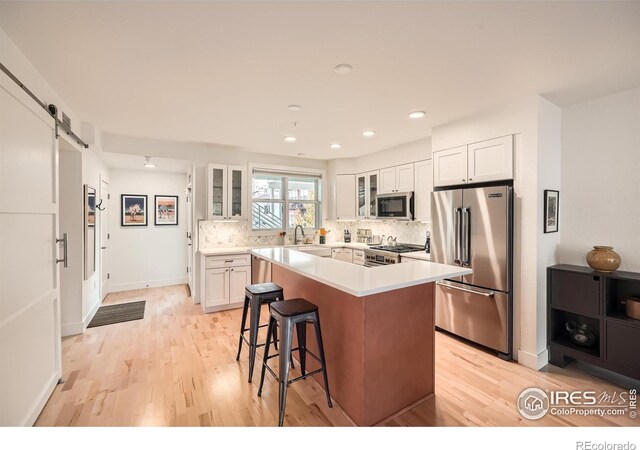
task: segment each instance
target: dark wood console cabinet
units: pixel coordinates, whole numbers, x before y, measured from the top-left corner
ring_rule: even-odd
[[[571,360],[579,360],[640,380],[640,321],[626,316],[623,301],[630,297],[640,297],[640,274],[620,271],[609,273],[598,272],[588,267],[568,265],[558,265],[547,268],[547,293],[549,362],[557,366],[563,367]],[[572,342],[566,327],[568,321],[584,324],[597,336],[594,346],[585,347]]]

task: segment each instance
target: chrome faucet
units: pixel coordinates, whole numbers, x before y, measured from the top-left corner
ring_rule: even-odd
[[[304,230],[302,226],[303,225],[297,225],[294,230],[294,244],[297,245],[299,244],[298,239],[298,228],[300,228],[302,235],[303,239],[305,235],[304,232]]]

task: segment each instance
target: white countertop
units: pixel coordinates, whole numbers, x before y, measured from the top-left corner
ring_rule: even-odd
[[[321,283],[326,284],[354,296],[361,297],[427,283],[472,273],[471,269],[464,268],[436,263],[419,261],[370,268],[337,260],[315,256],[284,247],[253,248],[250,253]]]
[[[217,247],[205,249],[200,249],[198,252],[204,256],[211,256],[248,253],[253,249],[260,248],[283,248],[304,247],[315,248],[313,247],[341,248],[365,249],[369,247],[369,245],[362,243],[355,243],[333,242],[326,244],[308,244],[290,245],[275,247],[271,246],[237,247]]]

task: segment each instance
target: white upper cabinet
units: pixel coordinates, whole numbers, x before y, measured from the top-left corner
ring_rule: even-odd
[[[513,179],[513,135],[508,136],[445,150],[433,152],[434,186],[445,186]]]
[[[427,222],[431,222],[431,194],[433,191],[433,165],[432,160],[426,160],[415,163],[415,220]]]
[[[376,199],[380,176],[380,171],[373,171],[356,175],[356,214],[358,219],[374,219],[377,215],[377,206]]]
[[[240,166],[233,166],[208,164],[207,216],[209,220],[238,220],[246,217],[245,193],[246,179],[246,171],[244,167]]]
[[[513,179],[513,136],[508,136],[468,145],[468,181],[472,183],[508,179]]]
[[[443,186],[463,184],[467,182],[467,145],[463,146],[441,151],[433,152],[433,160],[434,182],[434,186]]]
[[[396,166],[396,192],[409,192],[414,191],[414,163],[402,165],[400,166]]]
[[[380,170],[380,186],[378,192],[379,194],[383,194],[397,192],[409,192],[414,191],[414,163],[387,168]]]
[[[356,195],[356,175],[336,175],[336,202],[336,220],[355,220],[356,216]]]

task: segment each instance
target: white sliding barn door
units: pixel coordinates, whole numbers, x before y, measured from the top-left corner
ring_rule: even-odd
[[[60,356],[59,270],[56,263],[60,246],[55,242],[58,235],[58,152],[53,119],[4,74],[0,74],[0,426],[32,425],[49,397],[61,375]]]

